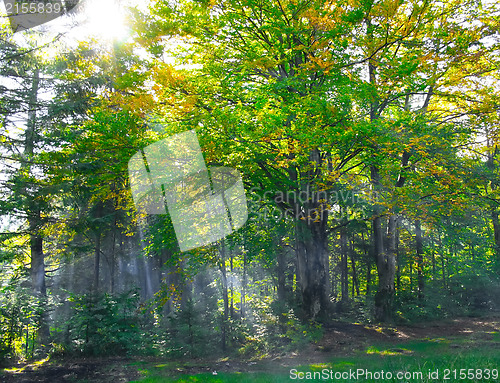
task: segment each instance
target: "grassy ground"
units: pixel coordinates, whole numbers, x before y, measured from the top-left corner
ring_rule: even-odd
[[[258,371],[259,365],[254,371],[242,370],[244,372],[220,373],[215,370],[204,373],[173,375],[172,366],[153,366],[140,370],[145,378],[135,381],[143,383],[186,382],[225,382],[230,383],[243,382],[261,382],[320,381],[355,382],[460,382],[500,382],[500,336],[497,331],[485,339],[478,340],[463,336],[426,339],[418,341],[409,341],[400,343],[396,346],[392,344],[375,344],[348,357],[334,357],[324,363],[316,363],[304,365],[281,365],[278,361],[275,367],[266,366],[267,371]]]
[[[500,367],[500,317],[486,319],[466,318],[393,328],[338,323],[326,328],[322,340],[303,348],[300,352],[271,356],[257,360],[247,360],[226,358],[217,360],[204,359],[176,360],[125,358],[74,359],[47,361],[13,366],[0,372],[0,382],[33,383],[63,383],[67,382],[90,383],[105,383],[134,382],[138,383],[197,382],[261,382],[265,383],[302,381],[359,382],[393,382],[398,383],[427,382],[500,382],[498,374]]]

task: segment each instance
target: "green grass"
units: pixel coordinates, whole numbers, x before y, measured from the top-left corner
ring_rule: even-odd
[[[144,383],[165,383],[172,382],[185,383],[212,382],[223,383],[250,382],[275,383],[297,381],[307,382],[311,381],[360,382],[392,382],[396,383],[405,382],[432,383],[443,382],[500,382],[500,377],[494,380],[490,373],[490,378],[460,379],[460,369],[467,374],[469,369],[479,369],[500,370],[500,347],[496,339],[490,342],[478,342],[460,338],[439,338],[396,344],[375,344],[348,357],[335,358],[324,364],[286,367],[280,367],[277,362],[276,369],[269,365],[255,367],[265,371],[257,372],[225,373],[199,373],[191,375],[179,375],[171,368],[172,364],[168,364],[169,368],[147,367],[143,368],[144,379],[135,382]],[[320,374],[325,371],[336,373],[346,373],[359,370],[366,370],[374,374],[383,370],[385,374],[390,371],[393,375],[392,379],[368,378],[360,374],[354,379],[321,379]],[[290,371],[291,367],[302,373],[304,378],[310,377],[311,379],[291,379]],[[405,378],[399,379],[394,375],[398,372],[411,373]],[[444,379],[445,369],[449,370],[448,379]],[[439,376],[429,376],[430,371],[434,373],[439,372]],[[318,379],[313,379],[315,371]],[[457,375],[455,379],[454,369]]]

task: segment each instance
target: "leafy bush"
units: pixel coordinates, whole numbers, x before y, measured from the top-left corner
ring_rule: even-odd
[[[93,295],[95,294],[72,295],[69,299],[73,304],[72,311],[66,323],[68,333],[69,343],[64,345],[67,352],[74,352],[89,355],[120,355],[140,352],[146,340],[142,337],[139,307],[139,294],[133,290],[126,293],[114,296],[109,294]]]
[[[252,301],[253,311],[253,316],[249,320],[252,326],[248,333],[245,344],[239,349],[240,353],[248,356],[252,354],[261,355],[299,350],[309,343],[321,339],[323,332],[322,327],[319,323],[306,322],[302,321],[296,314],[295,310],[282,302],[271,302],[269,297],[266,297]]]
[[[35,345],[41,317],[42,313],[45,309],[46,302],[40,300],[33,296],[29,290],[13,284],[7,286],[1,291],[0,298],[0,363],[4,363],[8,358],[28,359],[33,357],[36,353]]]
[[[483,275],[457,275],[448,279],[448,289],[442,288],[442,281],[429,281],[425,287],[424,294],[425,298],[421,303],[418,299],[417,294],[410,291],[403,291],[398,293],[395,300],[395,304],[397,319],[402,322],[412,322],[453,317],[474,315],[480,315],[500,309],[500,282],[495,281],[488,277]]]
[[[183,306],[167,316],[167,327],[165,331],[166,343],[166,350],[168,355],[175,357],[185,356],[198,357],[211,354],[215,351],[217,340],[220,335],[215,332],[214,318],[210,314],[210,310],[204,310],[192,300],[188,300]]]

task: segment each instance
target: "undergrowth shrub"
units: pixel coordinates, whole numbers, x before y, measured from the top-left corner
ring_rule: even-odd
[[[239,350],[240,354],[247,356],[255,355],[262,356],[269,354],[281,353],[295,351],[302,349],[311,342],[320,340],[323,334],[323,330],[321,324],[315,323],[309,321],[305,322],[297,317],[296,310],[285,303],[264,298],[252,301],[252,315],[246,320],[250,328],[245,342]]]
[[[46,300],[35,298],[29,289],[12,284],[7,286],[1,290],[0,299],[0,364],[4,364],[11,359],[25,360],[30,359],[38,355],[37,341],[37,337],[42,314],[46,309]]]
[[[184,356],[195,357],[199,357],[209,355],[216,351],[216,345],[220,344],[217,340],[218,336],[215,331],[214,324],[215,319],[213,313],[200,305],[196,305],[192,300],[187,300],[183,305],[167,316],[165,326],[163,330],[165,339],[165,350],[167,355],[173,357],[180,357]]]
[[[72,304],[71,311],[64,327],[64,340],[59,340],[63,345],[65,352],[70,353],[78,353],[86,355],[122,355],[132,353],[139,353],[144,350],[145,339],[141,327],[141,313],[139,309],[139,295],[136,289],[119,295],[102,294],[97,295],[93,294],[71,295],[69,299]]]
[[[396,294],[394,307],[395,309],[397,322],[415,322],[427,320],[438,320],[444,318],[466,316],[476,316],[485,315],[500,309],[500,281],[496,281],[485,275],[469,275],[459,275],[453,276],[448,279],[446,288],[444,288],[441,280],[428,281],[425,286],[423,300],[419,300],[417,292],[403,291]]]

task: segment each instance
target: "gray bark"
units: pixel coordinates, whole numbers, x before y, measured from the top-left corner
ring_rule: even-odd
[[[326,219],[319,222],[311,222],[296,221],[296,239],[297,271],[304,313],[308,318],[313,319],[327,312],[329,305],[329,299],[328,295],[329,287],[329,263],[328,240],[327,233],[325,229]]]

